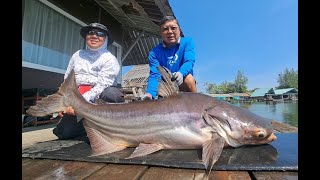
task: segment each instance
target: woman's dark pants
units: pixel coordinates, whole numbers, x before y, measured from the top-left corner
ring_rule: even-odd
[[[66,140],[68,139],[85,141],[85,142],[89,143],[86,132],[81,119],[78,123],[77,120],[77,116],[71,115],[64,115],[60,121],[57,125],[53,130],[53,132],[59,139]],[[119,88],[115,87],[107,87],[101,94],[98,99],[101,99],[107,102],[114,103],[119,103],[124,102],[123,94],[121,92]]]

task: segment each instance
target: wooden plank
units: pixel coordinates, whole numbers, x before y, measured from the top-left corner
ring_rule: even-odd
[[[298,172],[291,172],[287,171],[283,172],[271,171],[273,172],[253,172],[253,176],[258,180],[284,180],[282,179],[289,180],[298,180]]]
[[[29,158],[22,158],[22,166],[24,166],[28,165],[33,162],[33,159]]]
[[[195,176],[195,174],[198,174],[199,176],[199,172],[195,172],[195,170],[189,169],[185,169],[167,168],[155,167],[151,167],[141,178],[141,180],[155,180],[153,179],[162,180],[169,180],[167,179],[174,180],[181,180],[179,179],[188,180],[193,180]]]
[[[33,160],[28,162],[27,160],[22,166],[22,179],[25,180],[34,179],[41,176],[42,175],[49,171],[53,171],[53,170],[57,169],[67,163],[63,161],[52,160],[42,159],[35,159]]]
[[[53,170],[48,171],[36,179],[45,179],[43,180],[50,179],[75,179],[73,180],[83,179],[89,176],[97,171],[107,165],[106,163],[100,163],[84,162],[70,161],[67,163],[63,164],[57,168]]]
[[[98,180],[102,179],[107,180],[111,180],[115,179],[120,180],[130,180],[139,179],[144,173],[147,169],[148,168],[147,166],[135,165],[121,165],[109,164],[93,174],[89,177],[88,178],[88,179],[93,180]]]
[[[47,120],[43,120],[39,121],[37,119],[31,123],[34,124],[32,125],[36,126],[40,124],[40,125],[45,124],[52,124],[56,123],[56,124],[60,121],[61,117],[57,117],[55,118],[51,118]]]
[[[194,170],[194,180],[204,180],[208,179],[208,175],[205,174],[205,170]]]
[[[243,180],[251,180],[251,178],[248,172],[246,171],[212,171],[209,176],[209,180],[217,180],[215,179],[222,180],[228,180],[232,179]]]

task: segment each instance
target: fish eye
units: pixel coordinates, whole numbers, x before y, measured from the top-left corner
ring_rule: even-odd
[[[259,132],[258,135],[259,138],[263,138],[264,137],[264,133],[263,132]]]

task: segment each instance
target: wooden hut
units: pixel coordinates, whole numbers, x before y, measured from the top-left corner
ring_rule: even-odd
[[[287,88],[283,89],[276,89],[272,92],[274,93],[266,94],[267,96],[272,98],[273,101],[284,100],[298,100],[298,89],[294,88]]]
[[[257,100],[258,101],[263,101],[270,100],[270,97],[272,100],[272,97],[268,95],[273,94],[274,94],[274,92],[273,88],[257,88],[251,95],[250,97],[253,99]]]

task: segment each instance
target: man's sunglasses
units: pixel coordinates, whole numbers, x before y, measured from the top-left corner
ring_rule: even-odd
[[[90,35],[94,35],[94,34],[98,36],[98,37],[102,37],[106,36],[106,33],[99,31],[90,30],[90,32],[89,30],[87,34]]]

